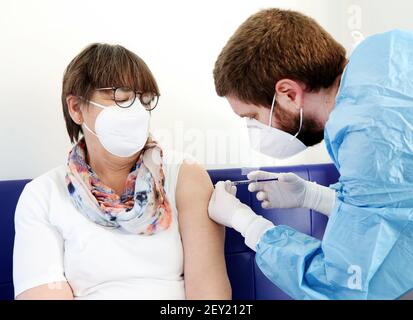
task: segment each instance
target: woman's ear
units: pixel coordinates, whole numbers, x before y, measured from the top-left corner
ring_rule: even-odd
[[[76,124],[81,125],[83,122],[83,116],[81,110],[81,103],[79,98],[73,95],[69,95],[66,97],[66,101],[68,108],[69,113],[72,119]]]
[[[277,97],[277,102],[281,105],[287,108],[293,105],[297,110],[303,107],[304,89],[304,85],[296,81],[288,79],[282,79],[277,82],[275,86],[275,90]]]

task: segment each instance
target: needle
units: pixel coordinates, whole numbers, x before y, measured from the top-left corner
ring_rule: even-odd
[[[273,178],[271,179],[252,180],[244,180],[232,181],[232,184],[233,186],[242,185],[248,184],[254,182],[261,182],[276,181],[279,179],[277,178]]]

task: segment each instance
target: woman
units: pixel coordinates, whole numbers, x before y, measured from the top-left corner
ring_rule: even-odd
[[[15,219],[16,233],[14,252],[14,274],[15,296],[19,299],[230,299],[231,291],[226,271],[223,248],[224,230],[209,219],[207,213],[208,202],[213,188],[209,177],[202,167],[180,157],[179,161],[167,162],[159,144],[152,140],[149,133],[150,112],[156,107],[159,93],[155,79],[145,63],[136,55],[122,47],[103,44],[92,44],[82,51],[67,67],[63,80],[62,101],[67,130],[74,146],[69,154],[67,163],[35,179],[26,186],[18,202]]]

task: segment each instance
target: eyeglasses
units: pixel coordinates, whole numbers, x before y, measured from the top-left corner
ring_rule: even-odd
[[[99,88],[95,90],[100,91],[107,91],[112,90],[112,96],[111,98],[115,101],[116,105],[122,108],[129,108],[135,101],[137,96],[139,98],[140,102],[144,108],[148,111],[152,111],[157,105],[159,99],[159,95],[151,92],[137,92],[127,87],[109,87],[105,88]]]

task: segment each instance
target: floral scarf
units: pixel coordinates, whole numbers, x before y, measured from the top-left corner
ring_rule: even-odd
[[[83,138],[73,148],[69,153],[66,180],[68,191],[75,206],[81,213],[92,221],[100,225],[111,228],[122,228],[129,233],[151,235],[169,227],[172,221],[172,210],[164,189],[165,178],[163,168],[163,157],[162,150],[156,142],[148,142],[142,151],[136,163],[131,170],[127,178],[123,194],[119,197],[114,190],[104,184],[93,171],[86,161],[86,144]]]

